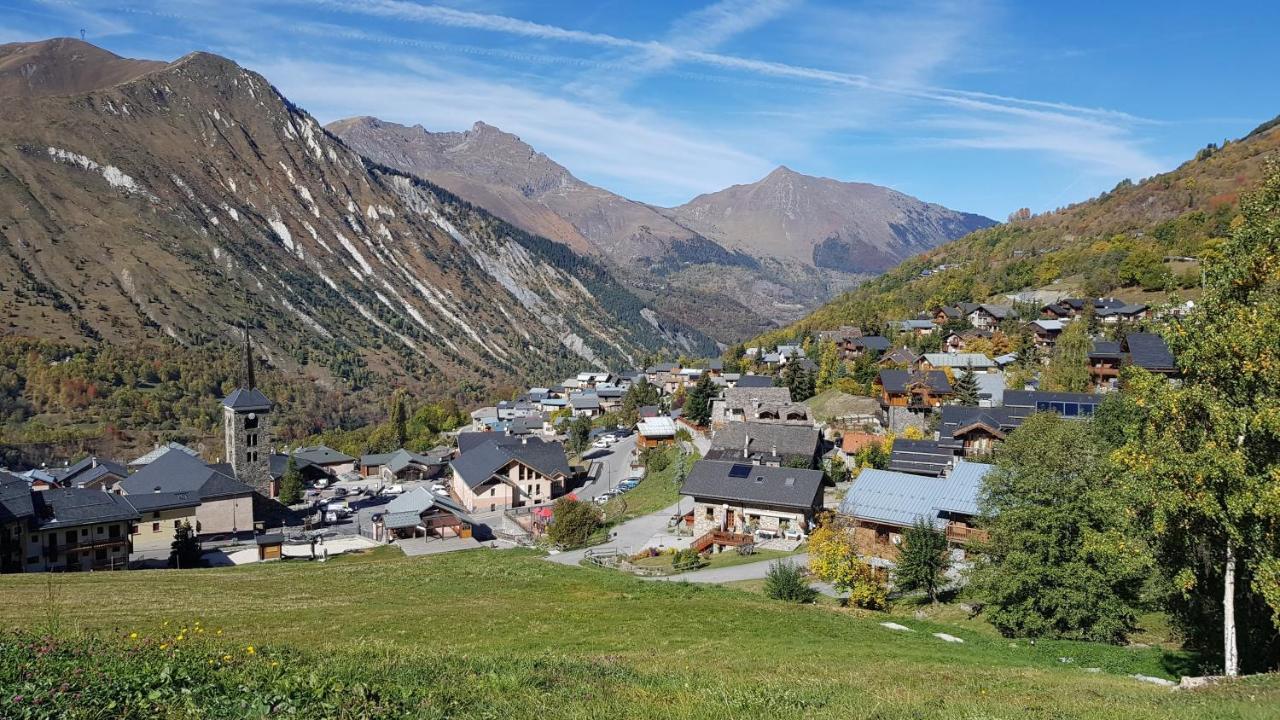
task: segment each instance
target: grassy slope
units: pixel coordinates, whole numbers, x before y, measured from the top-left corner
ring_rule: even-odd
[[[1255,187],[1269,159],[1280,153],[1280,125],[1260,127],[1243,140],[1231,143],[1204,158],[1189,161],[1175,170],[1051,213],[971,233],[963,238],[907,260],[888,273],[833,300],[800,321],[747,342],[747,346],[770,345],[795,338],[799,334],[849,323],[881,328],[884,320],[911,316],[936,304],[984,300],[1038,286],[1079,294],[1090,279],[1118,297],[1150,303],[1166,300],[1165,292],[1143,292],[1139,286],[1116,286],[1116,273],[1131,252],[1211,258],[1217,238],[1224,237],[1241,194]],[[946,263],[959,266],[924,278],[919,273]],[[1174,274],[1196,269],[1183,262],[1165,265]],[[1183,300],[1198,296],[1193,284],[1176,292]],[[1047,285],[1058,278],[1060,285]]]
[[[381,550],[366,557],[325,564],[279,563],[231,569],[5,577],[0,622],[4,627],[39,627],[55,615],[63,627],[156,635],[165,620],[224,628],[226,642],[305,650],[322,674],[351,663],[354,654],[388,674],[383,682],[410,682],[413,673],[445,675],[470,697],[471,707],[510,717],[783,717],[1182,718],[1271,718],[1280,700],[1280,683],[1271,678],[1202,693],[1175,693],[1119,676],[1132,673],[1164,675],[1179,660],[1158,650],[1133,650],[1077,643],[1043,642],[1033,647],[950,626],[907,620],[917,633],[893,633],[878,626],[879,620],[828,607],[790,607],[748,593],[716,587],[644,582],[611,572],[556,566],[524,551],[485,551],[409,560]],[[928,634],[943,629],[968,639],[962,646],[943,643]],[[1081,671],[1091,665],[1105,669],[1100,675]]]

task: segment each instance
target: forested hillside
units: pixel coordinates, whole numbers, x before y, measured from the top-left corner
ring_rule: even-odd
[[[753,344],[770,345],[806,332],[849,324],[880,328],[883,320],[910,317],[930,307],[964,301],[981,301],[1034,288],[1071,295],[1092,296],[1115,295],[1145,302],[1161,301],[1174,292],[1184,299],[1198,295],[1201,259],[1211,260],[1236,218],[1240,194],[1257,186],[1267,161],[1280,147],[1280,117],[1262,125],[1240,140],[1208,145],[1176,170],[1135,183],[1127,180],[1098,197],[1042,215],[1017,212],[1005,224],[982,230],[908,260],[888,273],[845,294],[792,325],[758,338]]]

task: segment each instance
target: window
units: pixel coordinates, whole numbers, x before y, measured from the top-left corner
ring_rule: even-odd
[[[74,530],[70,530],[66,532],[66,542],[68,545],[76,543],[76,534]]]
[[[889,531],[882,529],[876,529],[876,535],[875,540],[877,544],[888,544],[889,540]]]
[[[81,536],[87,536],[88,532],[88,528],[82,528],[80,532]]]
[[[251,414],[245,418],[244,427],[247,430],[257,429],[259,425],[259,420],[256,414]]]
[[[161,514],[159,511],[153,511],[152,515],[153,519],[159,519]]]
[[[112,525],[109,529],[108,536],[111,538],[120,538],[120,525]]]
[[[141,528],[137,525],[130,525],[130,534],[133,535],[139,534]]]
[[[156,522],[152,522],[152,532],[155,533],[159,533],[160,531],[160,523]]]
[[[490,493],[491,496],[496,496],[496,486],[491,488]]]
[[[1080,406],[1076,403],[1064,403],[1064,416],[1069,417],[1075,417],[1079,415]]]
[[[104,534],[105,528],[102,526],[98,526],[96,529],[96,534],[100,535]]]
[[[496,510],[496,505],[491,503],[489,507],[490,512],[492,512]]]
[[[250,433],[246,435],[246,447],[257,447],[257,439],[258,437],[256,433]]]
[[[173,522],[173,526],[175,530],[179,528],[181,525],[181,520],[176,518]]]

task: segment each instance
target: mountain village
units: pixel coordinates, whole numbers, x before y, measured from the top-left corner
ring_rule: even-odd
[[[0,567],[7,572],[76,571],[180,566],[176,536],[189,537],[205,552],[195,565],[240,564],[288,558],[316,559],[391,543],[414,555],[482,547],[559,546],[545,537],[555,523],[557,502],[566,499],[625,514],[629,492],[645,487],[651,458],[675,447],[681,466],[674,477],[650,480],[678,487],[678,502],[648,512],[663,526],[648,536],[628,532],[628,525],[650,528],[651,517],[630,518],[599,537],[586,558],[635,571],[634,557],[691,550],[707,557],[728,551],[751,556],[757,549],[796,552],[820,523],[843,523],[856,529],[859,553],[889,578],[904,532],[922,517],[944,534],[957,568],[963,568],[966,546],[985,535],[978,521],[985,458],[1035,412],[1089,418],[1128,366],[1176,378],[1176,363],[1159,335],[1146,330],[1152,309],[1109,299],[1059,298],[1038,308],[1033,305],[964,304],[923,310],[918,319],[888,321],[879,335],[848,326],[775,347],[743,348],[740,358],[720,359],[667,362],[624,372],[591,370],[470,412],[470,424],[450,434],[447,444],[352,456],[323,445],[280,448],[272,435],[273,402],[256,385],[252,340],[245,334],[243,383],[222,401],[224,451],[212,459],[173,441],[136,458],[69,458],[60,466],[3,473]],[[1089,392],[1054,392],[1037,389],[1063,331],[1088,325],[1090,347],[1079,370],[1089,378]],[[811,401],[818,375],[853,375],[858,364],[875,372],[867,396],[827,390],[838,411],[819,413]],[[291,474],[303,495],[282,505],[282,487]],[[993,342],[999,348],[1020,350],[989,357]]]
[[[0,719],[205,718],[1015,718],[1031,720],[1272,720],[1280,694],[1280,116],[1260,121],[1265,80],[1273,9],[1107,8],[1107,16],[1025,3],[831,3],[827,0],[608,4],[374,2],[158,4],[19,0],[0,39]],[[1190,36],[1173,58],[1148,46]]]

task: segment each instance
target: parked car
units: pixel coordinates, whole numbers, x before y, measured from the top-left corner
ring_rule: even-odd
[[[343,487],[335,487],[333,490],[333,496],[341,498],[342,497],[346,497],[348,494],[348,490]]]
[[[601,505],[605,504],[614,497],[615,497],[619,494],[614,491],[605,491],[595,497],[595,502]]]
[[[444,484],[440,483],[436,483],[431,486],[431,492],[438,495],[449,495],[448,490]]]
[[[402,485],[398,484],[393,484],[383,489],[383,494],[394,495],[398,495],[403,493],[404,489]]]
[[[319,489],[323,489],[328,487],[330,483],[327,478],[320,478],[314,482],[314,487]]]
[[[600,438],[595,441],[592,445],[593,448],[605,449],[610,447],[611,442],[604,438]]]

